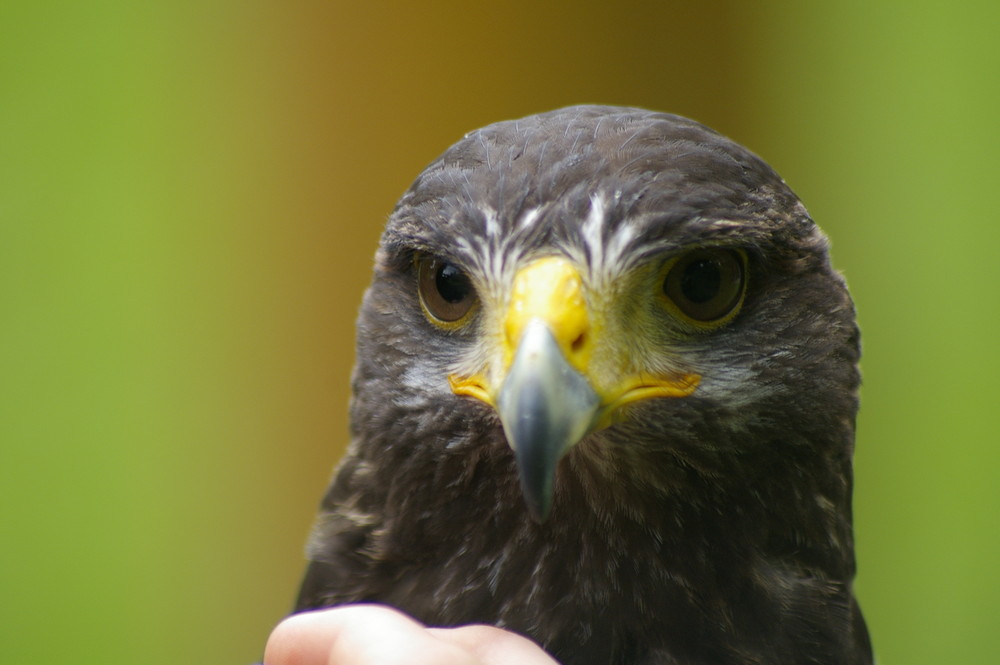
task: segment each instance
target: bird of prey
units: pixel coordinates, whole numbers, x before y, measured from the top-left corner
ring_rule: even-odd
[[[853,593],[852,462],[858,384],[859,333],[845,281],[830,267],[827,241],[795,194],[769,166],[746,149],[688,118],[631,108],[578,106],[492,125],[468,134],[424,170],[396,206],[386,225],[360,315],[351,407],[351,444],[324,499],[312,536],[297,611],[352,602],[387,603],[430,625],[491,624],[526,634],[564,664],[866,664],[872,660],[867,630]]]

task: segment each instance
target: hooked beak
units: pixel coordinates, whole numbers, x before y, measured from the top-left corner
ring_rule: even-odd
[[[554,476],[557,463],[565,452],[588,433],[594,425],[601,400],[585,376],[570,365],[548,326],[539,319],[534,319],[526,326],[510,368],[499,392],[496,406],[509,443],[515,452],[524,496],[532,516],[540,522],[547,518],[552,502]]]
[[[601,326],[594,326],[578,270],[563,257],[545,257],[523,267],[515,277],[503,324],[502,368],[489,374],[500,378],[489,382],[482,373],[466,377],[451,375],[449,379],[454,393],[475,397],[493,406],[499,415],[508,442],[516,456],[522,490],[530,513],[537,522],[545,522],[552,506],[557,465],[562,456],[589,433],[609,424],[621,405],[648,398],[687,396],[696,390],[700,377],[694,373],[658,377],[642,372],[630,375],[605,371],[595,377],[591,361],[595,351],[607,350],[609,340],[598,339]]]

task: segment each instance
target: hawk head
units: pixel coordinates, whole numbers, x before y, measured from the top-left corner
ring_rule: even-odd
[[[436,623],[487,621],[527,631],[565,659],[575,652],[637,654],[644,639],[671,654],[726,654],[767,659],[785,651],[803,656],[788,662],[863,662],[868,640],[849,589],[854,570],[850,501],[854,419],[857,406],[859,337],[849,292],[828,261],[827,241],[790,188],[759,157],[703,126],[680,117],[634,109],[582,106],[496,124],[470,133],[427,167],[401,199],[387,223],[359,320],[358,358],[353,380],[352,445],[326,500],[310,552],[318,571],[303,589],[304,605],[367,599],[389,602]],[[710,648],[689,644],[698,634],[714,642]],[[608,620],[613,607],[628,620]]]

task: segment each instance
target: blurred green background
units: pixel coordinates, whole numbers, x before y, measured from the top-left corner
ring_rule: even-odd
[[[638,105],[690,115],[751,147],[781,171],[834,241],[834,259],[853,287],[864,332],[864,386],[857,455],[856,523],[860,571],[857,587],[882,664],[989,663],[1000,653],[997,600],[1000,589],[1000,461],[998,245],[1000,13],[995,2],[750,2],[391,3],[206,0],[138,3],[99,1],[0,3],[0,663],[248,663],[259,657],[269,629],[288,611],[302,567],[302,547],[317,502],[344,442],[354,317],[383,220],[419,169],[468,129],[580,101]]]

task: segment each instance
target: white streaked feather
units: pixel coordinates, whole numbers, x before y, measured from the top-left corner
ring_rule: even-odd
[[[500,236],[501,230],[497,211],[489,207],[481,208],[485,222],[485,228],[487,235],[491,238],[497,238]]]
[[[591,206],[587,218],[581,228],[583,240],[590,250],[596,268],[602,263],[603,251],[603,242],[602,237],[603,229],[606,218],[605,202],[602,193],[596,193],[590,196]]]
[[[521,217],[517,226],[519,231],[524,231],[532,227],[536,221],[540,218],[541,212],[541,207],[535,207],[526,211]]]

